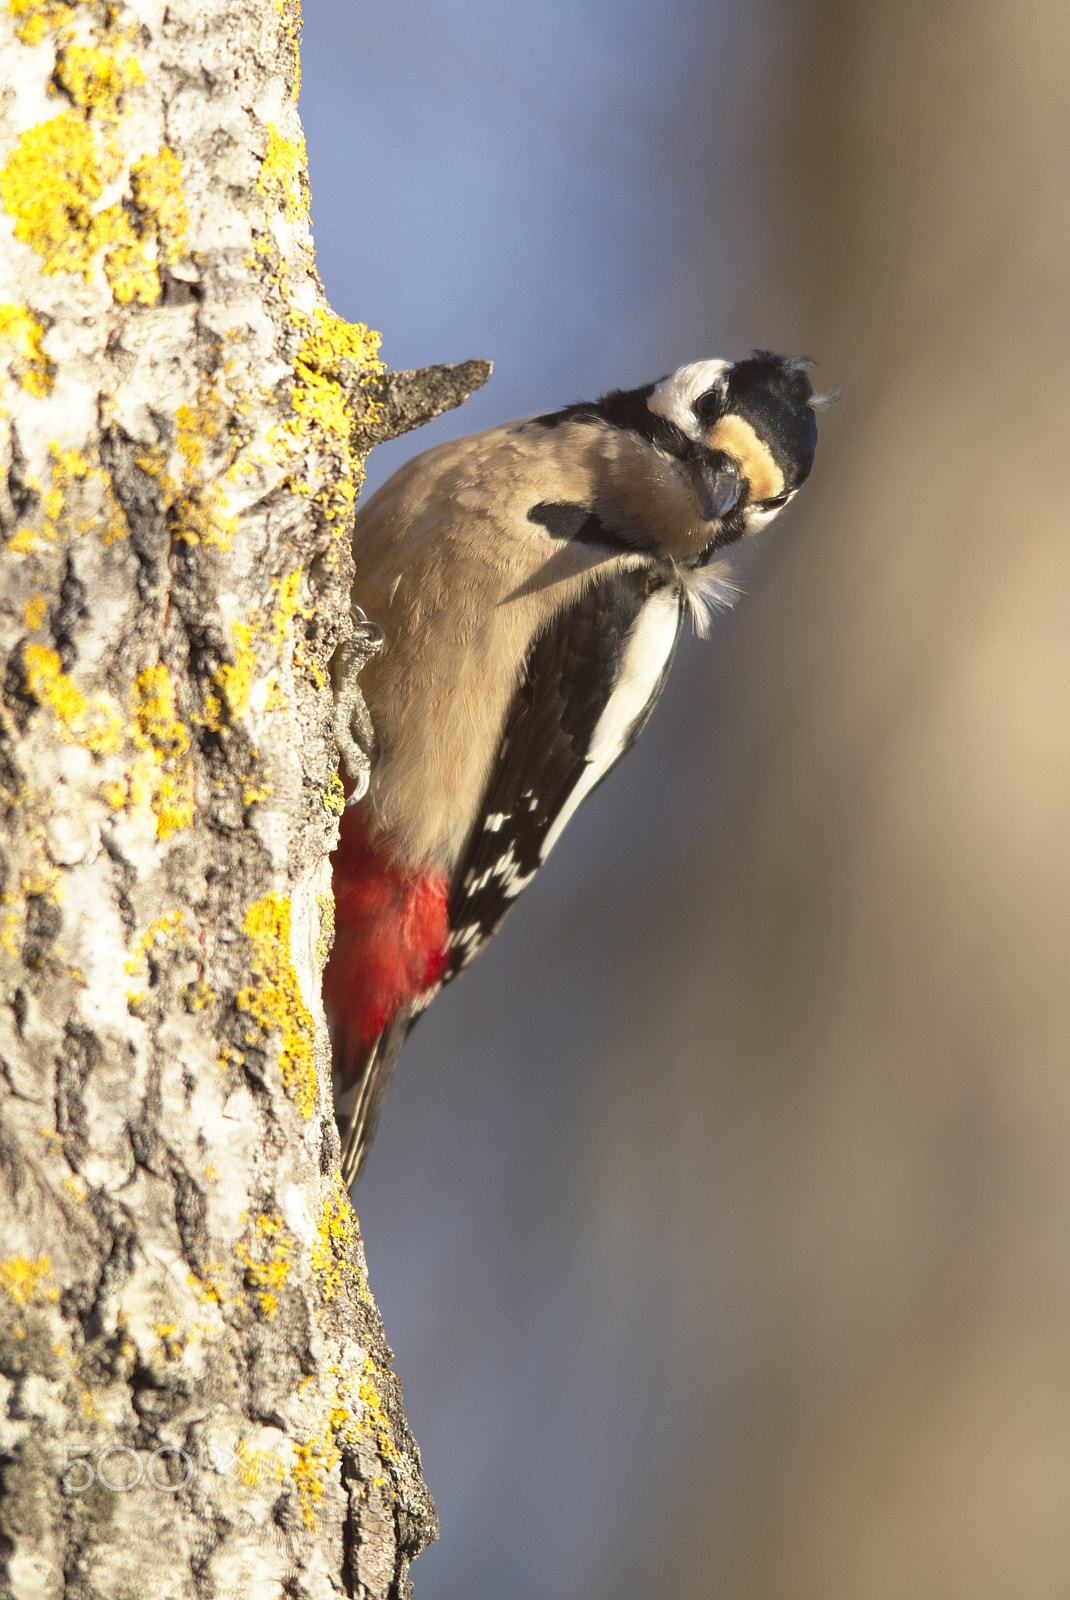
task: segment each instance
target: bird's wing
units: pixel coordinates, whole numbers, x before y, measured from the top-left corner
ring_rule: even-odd
[[[449,932],[444,968],[433,983],[400,1009],[371,1045],[361,1045],[359,1032],[350,1033],[344,997],[337,997],[331,1013],[336,1067],[336,1112],[342,1143],[342,1175],[349,1186],[359,1177],[404,1038],[435,992],[474,958],[541,864],[576,808],[636,741],[662,691],[676,650],[683,612],[680,593],[648,571],[626,570],[600,582],[554,620],[530,648],[524,676],[508,712],[495,764],[477,818],[451,881],[446,909]],[[347,862],[343,849],[335,867],[339,925],[332,971],[346,975],[358,957],[345,942],[364,936],[364,919],[345,920]],[[356,886],[363,885],[358,838]],[[357,818],[347,831],[357,837]]]
[[[452,878],[447,913],[450,934],[444,982],[468,965],[536,872],[577,807],[635,742],[660,696],[676,650],[683,614],[680,593],[646,569],[621,571],[593,586],[580,600],[560,613],[530,649],[522,682],[508,712],[495,764],[476,820]]]

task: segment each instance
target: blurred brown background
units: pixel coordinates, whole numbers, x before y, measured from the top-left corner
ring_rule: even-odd
[[[660,374],[683,360],[767,346],[811,353],[843,401],[823,418],[816,471],[797,507],[745,563],[746,597],[708,645],[688,644],[664,704],[633,756],[577,819],[496,943],[412,1036],[358,1198],[372,1272],[445,1531],[413,1573],[419,1597],[704,1595],[751,1600],[1067,1600],[1070,1584],[1070,549],[1068,536],[1070,12],[1052,0],[994,4],[552,4],[534,21],[513,4],[382,7],[309,0],[303,95],[322,274],[338,310],[384,324],[391,365],[492,355],[499,370],[455,432]],[[353,255],[351,140],[383,154],[382,192],[361,195],[378,224]],[[346,91],[345,61],[377,85]]]

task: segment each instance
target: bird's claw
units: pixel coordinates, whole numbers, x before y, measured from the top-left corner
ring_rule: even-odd
[[[383,632],[379,625],[369,620],[359,606],[352,605],[353,629],[350,637],[340,649],[335,672],[336,692],[335,730],[341,762],[352,789],[345,803],[347,808],[359,802],[368,791],[371,767],[377,748],[375,733],[358,682],[359,673],[367,663],[383,646]]]

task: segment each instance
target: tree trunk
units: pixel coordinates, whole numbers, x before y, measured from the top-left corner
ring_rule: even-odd
[[[351,438],[377,339],[327,311],[313,265],[303,147],[296,107],[299,17],[295,0],[9,1],[0,24],[0,338],[7,368],[0,422],[0,647],[4,661],[0,728],[0,1094],[2,1464],[0,1594],[16,1596],[383,1596],[408,1593],[407,1565],[437,1526],[367,1280],[358,1227],[339,1177],[319,976],[332,933],[329,860],[339,810],[328,665],[348,627],[349,525],[362,469]]]

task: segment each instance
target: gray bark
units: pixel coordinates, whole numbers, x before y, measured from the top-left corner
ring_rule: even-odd
[[[3,1210],[0,1274],[0,1595],[188,1597],[408,1593],[407,1565],[437,1526],[367,1278],[359,1231],[338,1171],[319,973],[331,938],[330,851],[340,810],[328,665],[349,627],[349,522],[362,471],[351,430],[380,430],[389,407],[371,335],[328,312],[314,269],[296,92],[298,15],[294,0],[139,0],[121,7],[12,0],[0,23],[0,339],[6,371],[0,426],[0,973],[0,1188]]]

